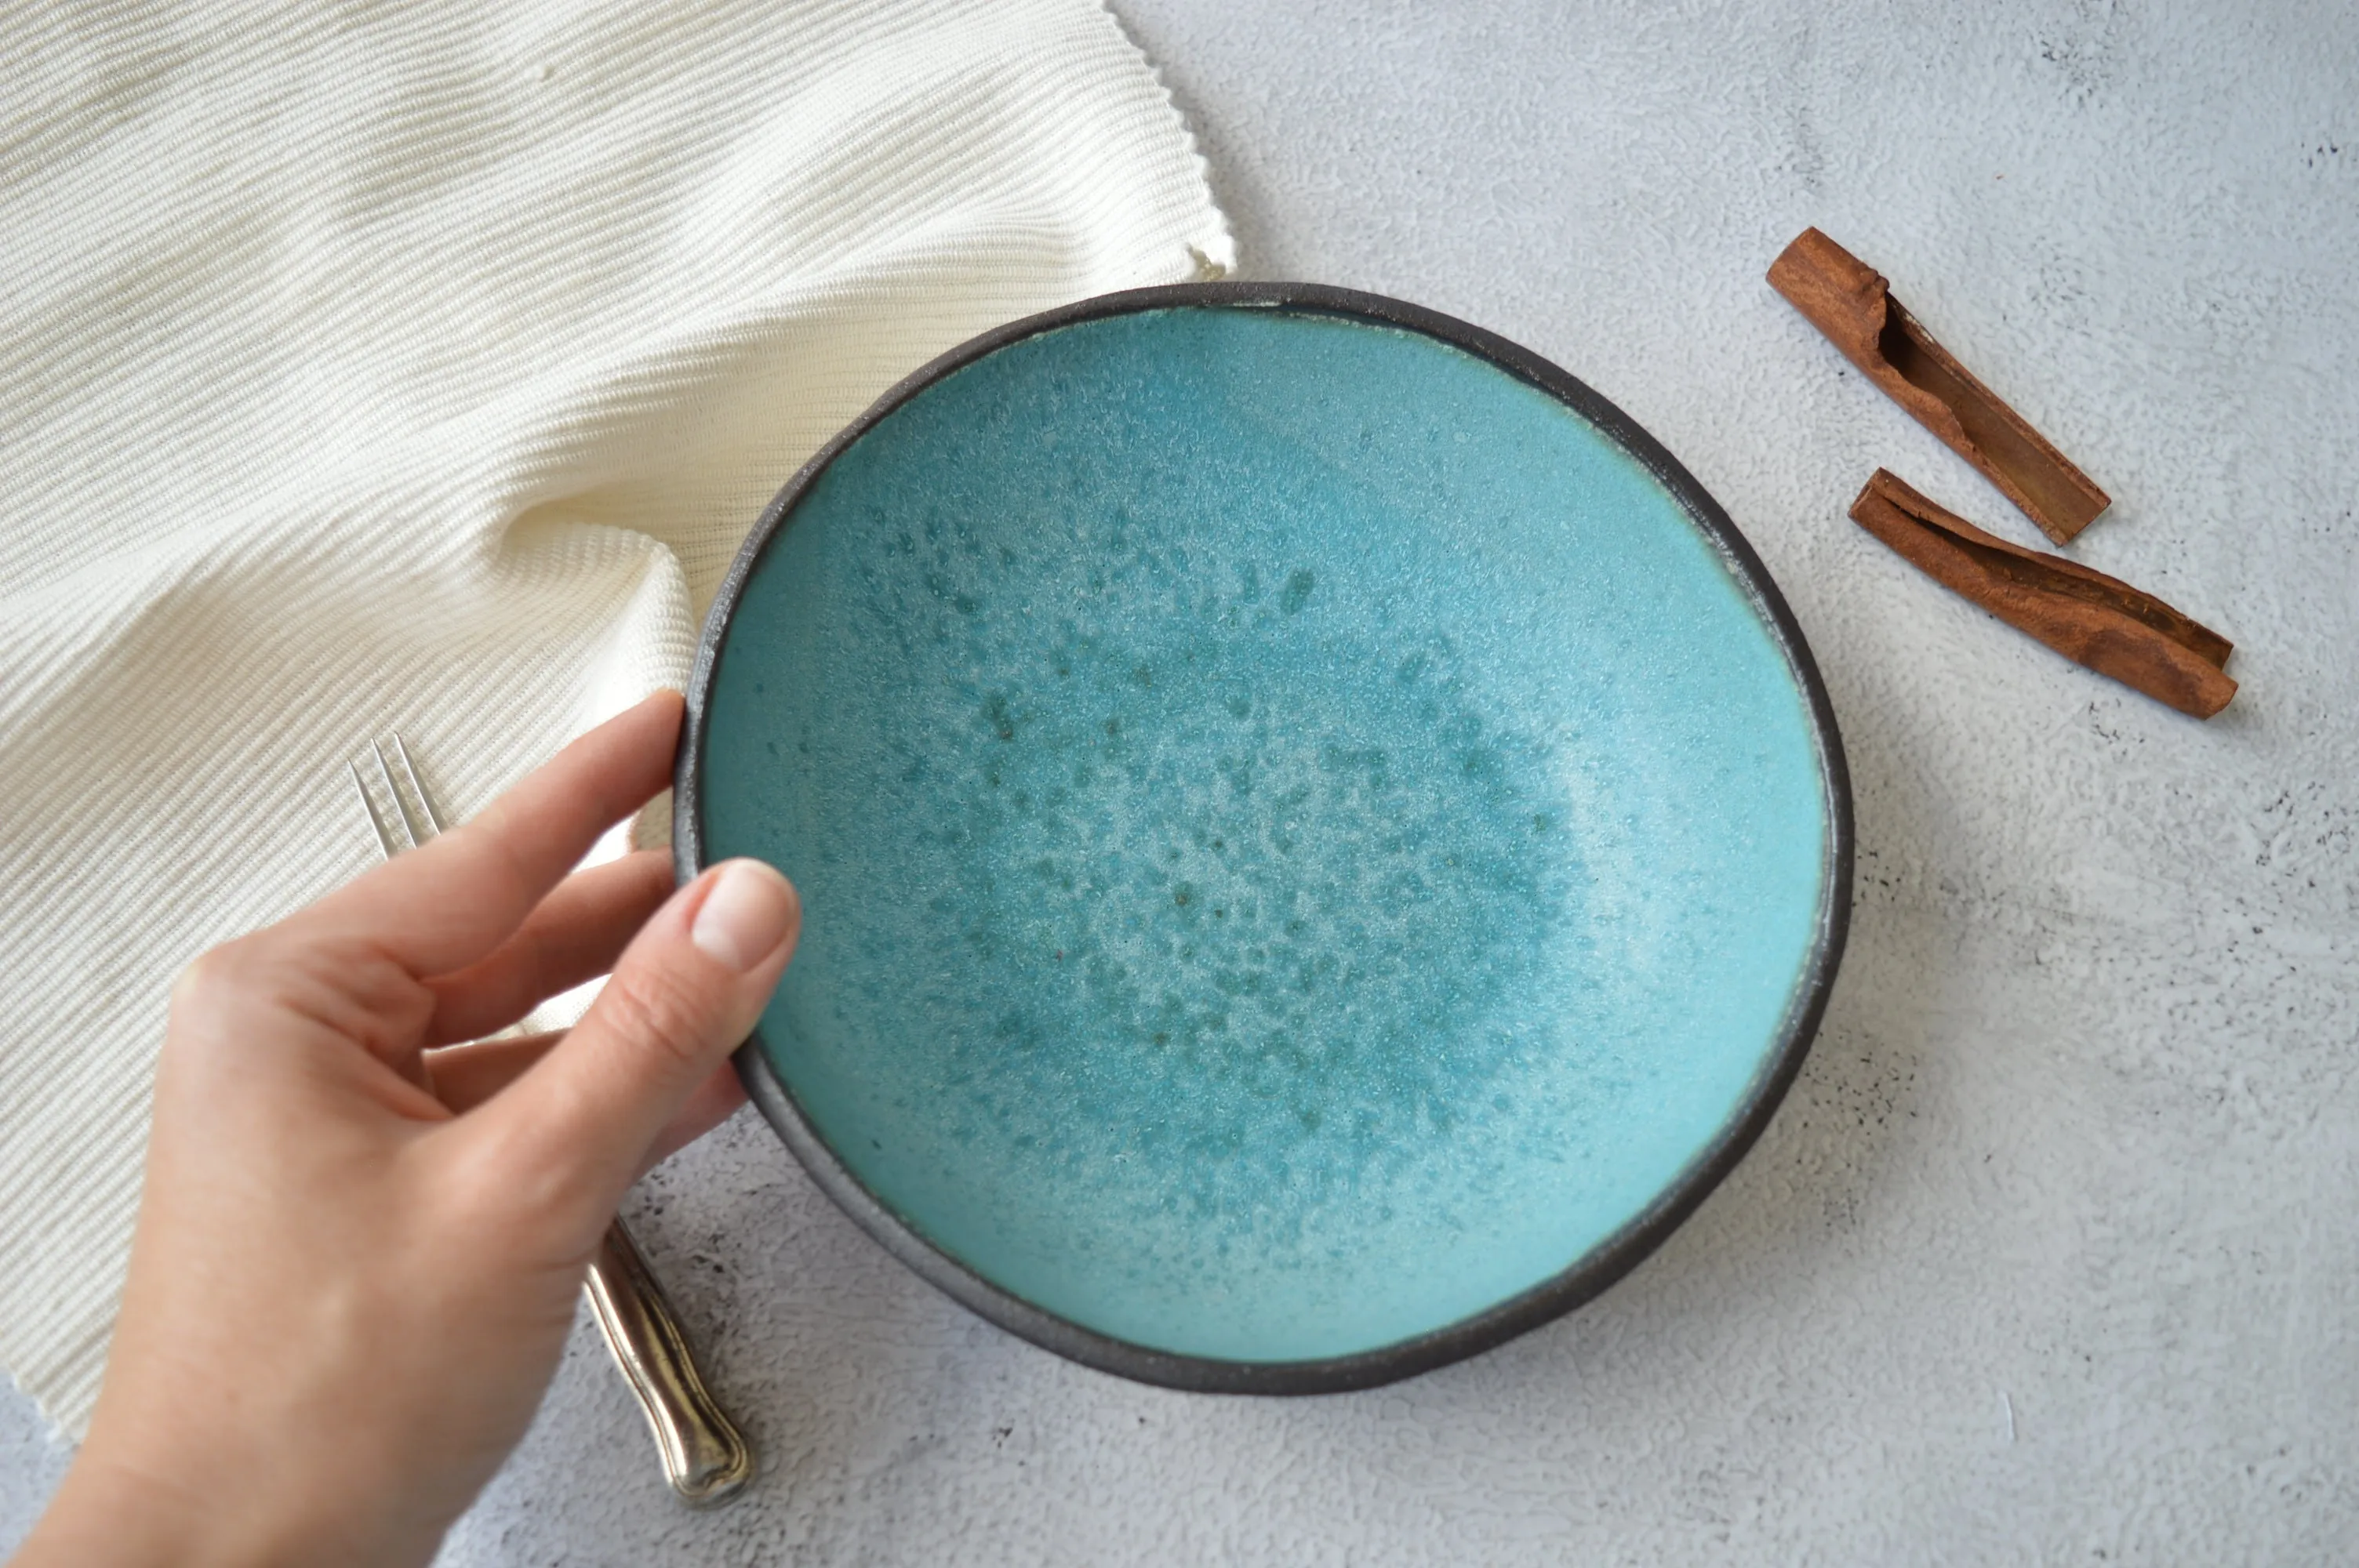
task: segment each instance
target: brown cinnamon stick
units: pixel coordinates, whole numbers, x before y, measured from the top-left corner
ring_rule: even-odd
[[[2048,440],[1960,364],[1890,293],[1886,279],[1813,227],[1788,245],[1768,270],[1767,280],[1872,381],[1939,438],[1977,467],[2056,543],[2066,543],[2106,508],[2110,499]]]
[[[2195,717],[2208,719],[2226,705],[2238,687],[2222,669],[2233,647],[2228,640],[2126,583],[2054,555],[2027,550],[1999,539],[1935,503],[1889,472],[1879,468],[1855,500],[1849,513],[1861,525],[1936,580],[2071,659]]]

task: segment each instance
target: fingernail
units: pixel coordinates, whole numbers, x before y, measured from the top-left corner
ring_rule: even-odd
[[[785,940],[797,911],[796,894],[784,877],[763,862],[743,859],[726,862],[693,920],[690,935],[694,946],[738,973],[748,972],[771,956]]]

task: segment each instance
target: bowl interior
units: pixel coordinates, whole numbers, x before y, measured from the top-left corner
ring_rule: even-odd
[[[692,810],[700,860],[755,854],[795,878],[807,906],[803,944],[755,1040],[810,1132],[891,1224],[1014,1301],[1121,1346],[1228,1364],[1318,1363],[1428,1338],[1579,1272],[1690,1184],[1776,1075],[1826,941],[1832,824],[1828,736],[1754,574],[1666,478],[1597,419],[1459,344],[1353,314],[1197,304],[1105,314],[1017,337],[923,384],[804,476],[733,588],[701,697]]]

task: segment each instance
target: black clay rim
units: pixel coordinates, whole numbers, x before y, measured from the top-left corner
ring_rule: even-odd
[[[1669,491],[1720,553],[1770,629],[1807,700],[1824,782],[1827,833],[1815,942],[1772,1049],[1722,1130],[1669,1187],[1622,1229],[1569,1269],[1475,1315],[1412,1339],[1349,1356],[1279,1362],[1234,1361],[1168,1353],[1096,1333],[1008,1293],[928,1241],[854,1178],[809,1121],[764,1054],[758,1030],[734,1059],[751,1098],[824,1193],[895,1257],[967,1308],[1027,1340],[1074,1361],[1144,1382],[1190,1391],[1284,1395],[1351,1391],[1402,1379],[1482,1352],[1582,1305],[1632,1270],[1685,1220],[1756,1142],[1798,1074],[1828,1000],[1847,935],[1854,845],[1849,776],[1831,701],[1800,629],[1757,556],[1718,504],[1661,445],[1611,403],[1561,369],[1518,345],[1453,318],[1388,297],[1310,283],[1223,282],[1150,287],[1091,297],[997,328],[939,357],[897,384],[801,467],[759,519],[741,548],[709,611],[687,691],[686,719],[676,762],[673,841],[677,877],[684,883],[705,867],[699,791],[712,679],[737,604],[752,572],[807,489],[837,456],[895,409],[942,377],[1006,345],[1044,331],[1107,317],[1179,307],[1278,309],[1358,319],[1427,335],[1485,361],[1563,402],[1627,451]]]

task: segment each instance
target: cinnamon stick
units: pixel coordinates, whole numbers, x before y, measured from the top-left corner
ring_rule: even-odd
[[[1768,282],[1884,392],[1984,473],[2056,543],[2067,543],[2109,505],[2109,497],[1942,347],[1891,294],[1886,279],[1815,228],[1807,229],[1772,263]]]
[[[2208,719],[2225,706],[2238,688],[2223,668],[2233,646],[2228,640],[2126,583],[2054,555],[2027,550],[1997,538],[1937,504],[1889,472],[1879,468],[1854,501],[1849,514],[1864,528],[1936,580],[2068,657],[2192,716]]]

